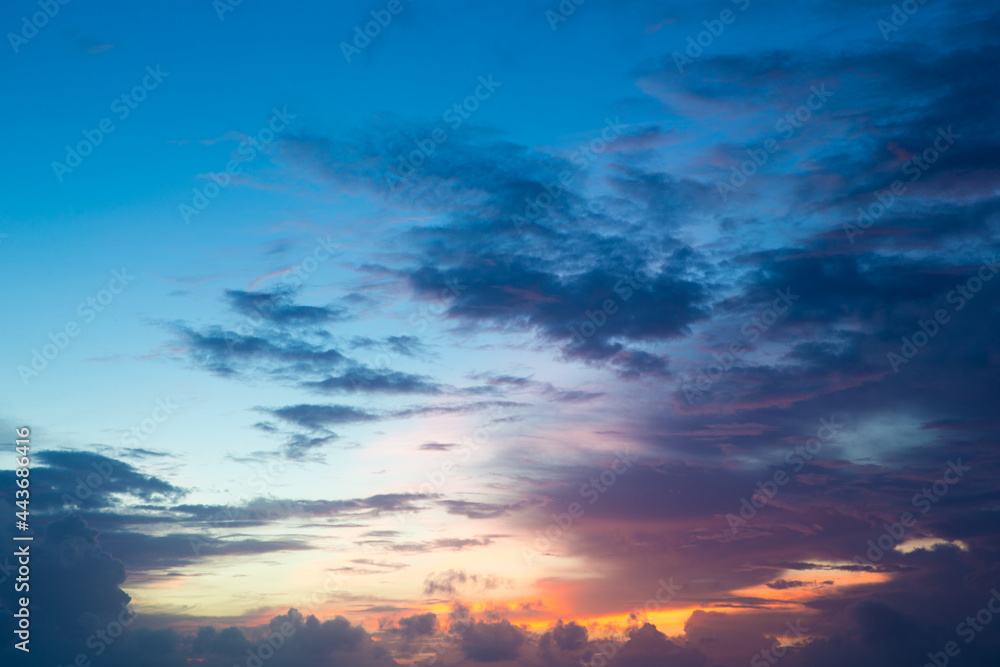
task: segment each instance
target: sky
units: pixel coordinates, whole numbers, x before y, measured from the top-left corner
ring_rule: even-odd
[[[0,610],[4,665],[272,667],[415,665],[529,667],[997,665],[1000,649],[1000,512],[997,399],[1000,386],[1000,159],[1000,7],[966,0],[805,2],[600,0],[487,3],[398,0],[335,3],[207,0],[148,3],[13,0],[0,8],[6,133],[0,237],[5,325],[0,333],[0,429],[7,452],[0,462]]]

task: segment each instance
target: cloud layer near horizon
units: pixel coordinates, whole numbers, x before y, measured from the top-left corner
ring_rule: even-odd
[[[955,641],[962,665],[992,667],[1000,654],[1000,623],[987,605],[1000,587],[999,490],[1000,302],[999,11],[970,1],[925,4],[888,34],[895,7],[853,0],[841,6],[737,0],[716,6],[624,0],[582,4],[552,30],[545,2],[474,8],[408,5],[331,87],[340,97],[319,97],[336,44],[312,34],[324,21],[262,14],[245,3],[210,39],[274,33],[264,62],[247,53],[222,90],[235,95],[248,71],[297,103],[295,123],[248,161],[173,254],[120,228],[101,242],[150,267],[124,294],[11,405],[32,417],[32,623],[37,632],[29,664],[70,664],[79,653],[99,665],[273,666],[434,664],[545,667],[730,667],[779,663],[784,667],[920,665]],[[176,124],[164,174],[198,150],[198,188],[239,152],[246,133]],[[205,96],[191,72],[220,59],[198,50],[160,91],[192,106]],[[723,9],[736,17],[679,71],[677,59]],[[15,560],[0,555],[0,617],[13,625]],[[81,407],[54,408],[59,367],[89,383],[68,388]],[[85,252],[59,247],[27,226],[19,232],[69,267]],[[15,513],[15,473],[0,469],[0,512]],[[133,399],[174,397],[182,407],[160,420]],[[474,96],[482,74],[503,82],[489,98]],[[335,24],[351,26],[372,8],[312,8],[357,13]],[[128,618],[123,634],[107,643],[97,634]],[[467,117],[434,113],[477,99]],[[102,222],[119,205],[97,201]]]

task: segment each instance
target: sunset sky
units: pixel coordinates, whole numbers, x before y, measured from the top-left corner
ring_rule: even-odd
[[[168,3],[14,0],[1,9],[6,130],[0,246],[3,293],[0,504],[0,592],[3,665],[274,667],[427,665],[525,667],[789,667],[1000,664],[1000,456],[1000,277],[1000,7],[972,0],[826,3],[523,0],[514,2],[182,0]],[[16,649],[16,547],[31,541],[31,652]],[[15,428],[30,429],[30,531],[16,528]]]

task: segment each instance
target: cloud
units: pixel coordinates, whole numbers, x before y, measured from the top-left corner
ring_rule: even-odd
[[[929,3],[889,40],[880,40],[876,21],[891,8],[850,1],[843,17],[809,4],[739,17],[739,32],[777,38],[708,47],[693,71],[678,77],[669,47],[631,69],[636,92],[606,104],[651,122],[630,129],[581,170],[572,151],[518,144],[491,130],[464,126],[405,180],[394,179],[394,160],[432,127],[386,120],[329,137],[303,132],[282,142],[281,157],[290,168],[396,215],[390,234],[360,249],[353,271],[364,277],[342,300],[309,305],[293,291],[220,291],[226,310],[214,324],[172,324],[178,356],[207,372],[327,398],[355,392],[379,402],[369,405],[313,404],[299,397],[267,412],[259,430],[279,437],[288,456],[313,455],[353,427],[513,408],[544,404],[528,430],[490,446],[490,482],[474,498],[385,494],[342,500],[257,499],[235,506],[178,503],[185,490],[140,469],[152,453],[129,449],[134,466],[88,452],[39,452],[31,488],[48,541],[38,548],[39,622],[60,650],[81,639],[123,599],[124,574],[316,547],[280,524],[350,520],[361,535],[347,538],[386,554],[488,555],[502,536],[442,533],[417,537],[368,525],[380,513],[433,510],[449,521],[493,521],[509,546],[532,539],[597,483],[612,448],[624,443],[642,454],[536,562],[518,591],[543,591],[547,608],[512,602],[533,623],[551,622],[552,608],[579,614],[537,635],[502,619],[503,607],[492,607],[463,634],[440,635],[437,616],[403,600],[359,602],[364,610],[409,614],[378,642],[346,618],[325,621],[291,612],[275,620],[299,629],[267,664],[391,664],[385,645],[412,640],[411,654],[440,649],[439,665],[497,662],[566,667],[599,655],[593,620],[627,614],[668,575],[685,587],[660,609],[672,615],[696,606],[680,636],[649,626],[632,627],[608,665],[744,665],[785,633],[786,614],[808,616],[809,638],[786,653],[781,667],[921,663],[955,637],[955,626],[982,607],[998,580],[996,413],[1000,282],[988,282],[957,310],[953,296],[998,249],[998,84],[997,8],[969,2]],[[131,628],[108,657],[123,664],[230,666],[261,647],[261,628],[226,623],[189,633],[160,628]],[[632,1],[620,12],[584,13],[617,43],[650,24],[668,41],[703,29],[699,7]],[[937,478],[953,458],[974,466],[907,534],[926,548],[888,549],[873,567],[853,563]],[[475,596],[499,581],[458,566],[414,576],[425,596]],[[427,335],[386,335],[402,312],[350,329],[356,309],[389,305],[385,293],[410,303]],[[725,201],[716,192],[764,141],[776,137],[782,147]],[[1000,646],[995,621],[961,652],[969,665],[997,665]],[[940,310],[951,317],[897,370],[887,360]],[[477,385],[458,389],[437,376],[435,350],[462,347],[447,363],[497,371],[456,370]],[[849,424],[808,460],[802,455],[822,418]],[[913,165],[949,127],[958,139],[912,181]],[[835,93],[803,123],[788,124],[817,85]],[[713,375],[711,387],[690,403],[682,388],[701,371]],[[797,295],[789,310],[771,322],[766,314],[780,289]],[[885,210],[863,233],[848,239],[844,229],[878,206]],[[358,557],[354,572],[393,572],[399,564]],[[354,359],[361,351],[400,359],[399,368]],[[576,105],[566,133],[577,131],[594,105]],[[66,503],[82,511],[74,521],[49,511]],[[421,452],[450,451],[451,442],[424,442]],[[750,505],[770,484],[778,488],[761,508]],[[455,605],[452,620],[474,618],[468,608]],[[267,539],[244,534],[250,527],[270,527]],[[59,585],[69,587],[65,607],[55,607]],[[14,489],[12,473],[3,471],[0,489]],[[516,500],[503,496],[510,480],[518,481]],[[907,192],[885,194],[898,178]],[[729,521],[748,512],[738,532]],[[555,578],[545,567],[573,569]],[[638,25],[621,32],[622,16]],[[219,537],[201,536],[207,523]]]
[[[225,291],[225,300],[234,312],[250,318],[250,326],[243,325],[234,330],[218,325],[198,330],[184,323],[176,323],[171,327],[178,339],[177,344],[191,362],[215,374],[227,377],[263,376],[284,381],[319,393],[442,394],[443,386],[428,377],[382,367],[372,368],[345,355],[342,351],[330,346],[330,335],[318,326],[347,319],[346,308],[303,306],[295,303],[296,290],[280,289],[270,292]],[[424,347],[416,336],[388,336],[381,342],[359,337],[343,345],[355,347],[382,347],[395,355],[409,357],[425,354]]]
[[[456,404],[443,404],[413,407],[397,410],[391,413],[392,418],[408,418],[438,415],[463,414],[485,411],[501,412],[524,406],[526,404],[510,401],[478,401]],[[502,419],[494,416],[494,420]]]
[[[174,533],[163,535],[156,535],[127,531],[106,532],[102,536],[102,543],[109,552],[129,565],[133,572],[148,571],[185,566],[200,562],[209,557],[228,557],[308,550],[314,548],[307,540],[285,539],[236,539],[214,536],[201,532]]]
[[[338,439],[338,434],[328,428],[333,426],[369,422],[379,420],[380,416],[347,405],[327,405],[299,404],[275,409],[257,408],[301,431],[286,433],[284,452],[287,456],[294,459],[303,457],[311,450],[328,444]],[[256,425],[257,428],[269,433],[279,433],[280,429],[268,421]]]
[[[279,377],[288,375],[323,374],[347,364],[348,359],[337,350],[286,335],[261,332],[258,336],[252,333],[243,334],[215,326],[201,333],[179,323],[174,329],[179,338],[179,344],[191,361],[215,374],[223,376],[234,376],[257,372]]]
[[[449,514],[461,515],[471,519],[489,519],[504,516],[523,507],[525,504],[520,502],[509,505],[484,503],[458,500],[444,500],[439,502],[440,505],[444,506]]]
[[[417,337],[409,335],[395,335],[386,337],[383,341],[378,341],[365,337],[356,337],[351,340],[352,346],[359,348],[382,348],[394,354],[411,357],[415,357],[428,354],[426,346]]]
[[[620,341],[666,341],[688,334],[690,324],[706,317],[707,292],[699,283],[679,277],[685,271],[682,264],[657,275],[637,277],[635,268],[613,273],[604,269],[594,269],[580,274],[562,277],[533,268],[514,258],[496,257],[484,265],[456,267],[443,270],[426,267],[412,273],[410,279],[415,291],[429,296],[436,293],[444,283],[466,286],[448,307],[447,316],[507,330],[527,327],[538,331],[549,341],[559,343],[565,356],[594,363],[611,363],[626,377],[666,373],[667,364],[664,357],[640,350],[630,350]]]
[[[64,660],[83,648],[88,635],[115,620],[123,613],[131,598],[120,588],[127,576],[124,564],[104,550],[98,539],[98,532],[89,527],[80,517],[71,515],[48,523],[41,531],[41,539],[28,544],[31,573],[28,587],[19,596],[11,580],[0,589],[1,616],[13,626],[12,611],[21,607],[15,600],[29,592],[32,627],[45,630],[46,640],[30,642],[31,656],[43,661]],[[3,651],[12,651],[12,642],[5,642]]]
[[[64,450],[39,451],[35,456],[36,461],[43,464],[33,471],[35,481],[34,492],[49,507],[76,507],[87,509],[111,507],[115,505],[115,494],[122,494],[147,502],[175,499],[187,492],[157,477],[144,474],[128,463],[88,451]]]
[[[376,413],[345,405],[300,404],[278,408],[257,408],[290,426],[298,431],[285,432],[272,422],[262,422],[255,425],[258,429],[270,434],[281,434],[285,436],[285,454],[291,458],[300,458],[310,450],[335,441],[340,436],[329,427],[396,419],[409,419],[440,415],[473,413],[487,410],[494,414],[524,405],[509,401],[478,401],[464,403],[415,406]],[[494,417],[490,420],[498,421],[502,419],[512,420],[512,416]]]
[[[651,624],[647,624],[629,632],[629,641],[624,644],[619,652],[609,662],[610,667],[651,667],[667,664],[678,667],[704,667],[708,664],[705,656],[699,651],[681,646],[669,640]]]
[[[278,418],[307,429],[321,429],[328,426],[363,422],[377,420],[377,416],[350,406],[340,405],[318,405],[300,404],[276,409],[268,411],[273,415]]]
[[[319,392],[328,393],[342,392],[347,393],[362,391],[370,393],[387,394],[425,394],[432,395],[442,393],[442,386],[427,377],[398,371],[376,369],[358,367],[348,372],[313,382],[302,382],[301,387]]]
[[[420,494],[378,494],[371,497],[340,500],[301,500],[266,498],[256,498],[238,506],[202,505],[175,505],[169,510],[177,515],[186,515],[197,522],[220,526],[246,527],[273,522],[278,523],[294,517],[311,517],[356,516],[386,512],[411,512],[419,509],[415,502],[433,497]],[[395,535],[396,531],[380,531],[387,535]],[[378,530],[368,534],[378,534]]]
[[[543,647],[550,643],[556,647],[564,651],[574,651],[583,647],[586,643],[588,639],[588,632],[586,627],[579,625],[575,622],[571,622],[566,624],[560,619],[554,627],[542,635],[540,643]]]
[[[538,334],[544,343],[556,345],[564,358],[610,366],[627,378],[668,373],[666,356],[638,345],[674,340],[689,334],[691,324],[707,318],[711,296],[693,266],[697,261],[690,248],[664,234],[646,240],[636,219],[622,220],[588,209],[590,202],[572,186],[528,221],[525,202],[534,199],[570,165],[567,161],[507,143],[481,144],[470,136],[456,136],[388,199],[443,216],[441,225],[414,227],[407,232],[418,255],[414,266],[391,269],[389,273],[405,278],[416,296],[434,302],[443,300],[446,316],[471,329]],[[378,193],[388,173],[378,157],[397,143],[394,131],[381,128],[345,139],[301,135],[289,152],[291,159],[321,164],[320,173],[340,184],[367,187]],[[588,219],[594,229],[580,235],[577,219]],[[634,178],[640,172],[635,168],[623,179]],[[706,186],[693,199],[705,198]]]
[[[430,573],[424,581],[424,596],[431,596],[438,595],[455,596],[464,585],[470,584],[474,587],[484,590],[492,590],[498,587],[502,583],[500,579],[492,575],[484,575],[468,574],[463,570],[450,569],[440,573]]]
[[[422,614],[417,614],[399,619],[398,624],[401,632],[406,639],[411,639],[422,636],[432,636],[438,634],[440,627],[437,617],[434,613],[429,612]]]
[[[301,326],[318,325],[345,319],[347,315],[347,309],[338,307],[320,307],[295,305],[293,301],[295,290],[285,289],[277,289],[270,292],[263,291],[253,292],[237,290],[225,290],[225,299],[234,311],[250,318],[278,326]]]

